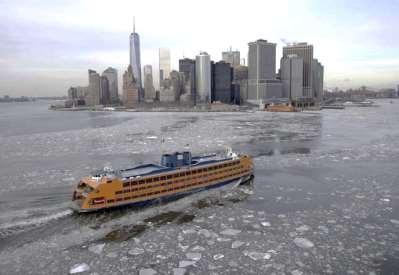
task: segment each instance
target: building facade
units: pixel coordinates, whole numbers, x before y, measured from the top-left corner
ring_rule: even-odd
[[[196,65],[195,69],[196,77],[195,79],[196,83],[196,102],[201,103],[210,103],[211,99],[211,66],[210,55],[205,52],[201,52],[200,54],[196,56]]]
[[[231,49],[228,51],[222,52],[222,60],[228,63],[233,67],[240,66],[240,52],[238,51],[232,51]]]
[[[268,42],[267,40],[260,39],[249,43],[248,60],[248,101],[258,102],[270,98],[274,98],[282,94],[282,85],[276,79],[276,44]]]
[[[282,92],[282,97],[287,98],[291,100],[298,100],[303,97],[303,59],[296,55],[288,55],[281,59],[280,72],[280,77],[283,85]]]
[[[283,47],[283,58],[288,57],[286,56],[295,54],[303,59],[303,94],[305,98],[313,98],[313,90],[312,86],[313,80],[313,73],[312,69],[313,65],[313,46],[306,43],[297,43]]]
[[[170,77],[161,81],[160,92],[160,101],[163,102],[178,102],[180,99],[181,94],[183,93],[184,83],[184,74],[176,71],[172,71],[170,74]]]
[[[212,75],[212,101],[218,101],[229,104],[232,102],[232,92],[233,72],[233,68],[229,65],[231,64],[224,61],[220,61],[213,64]]]
[[[233,80],[234,86],[235,102],[237,102],[240,104],[247,101],[248,97],[248,67],[246,66],[241,65],[234,68],[233,69]]]
[[[133,108],[139,101],[139,87],[134,76],[132,67],[130,64],[127,69],[123,75],[123,103],[126,108]]]
[[[110,101],[111,104],[114,104],[119,102],[118,85],[118,74],[116,69],[111,67],[108,67],[102,74],[102,76],[106,77],[108,81],[109,85]]]
[[[105,105],[110,105],[111,103],[111,98],[109,86],[109,82],[107,77],[105,76],[101,76],[100,79],[100,104]]]
[[[155,100],[156,96],[156,94],[153,81],[152,66],[150,65],[145,65],[144,68],[144,98],[146,102],[151,102]]]
[[[160,81],[165,80],[163,79],[169,78],[171,70],[171,65],[170,50],[166,48],[160,48],[159,51],[159,77]]]
[[[195,60],[187,58],[185,58],[179,60],[179,72],[183,73],[184,76],[185,94],[190,94],[186,96],[191,98],[191,100],[194,100],[196,96],[196,81],[195,83],[196,75],[196,65]],[[189,100],[188,98],[187,101]]]
[[[136,80],[139,89],[143,88],[142,87],[141,74],[141,62],[140,43],[140,39],[139,34],[135,32],[135,23],[133,23],[133,31],[130,35],[130,64],[132,68],[133,74]]]
[[[320,104],[323,100],[324,93],[323,88],[324,90],[324,69],[323,65],[316,59],[312,59],[312,82],[313,98],[315,98],[316,103]]]
[[[85,99],[86,103],[86,105],[91,106],[99,105],[100,104],[101,90],[100,85],[101,87],[100,80],[100,76],[96,71],[89,69],[88,72],[89,80],[88,93]]]

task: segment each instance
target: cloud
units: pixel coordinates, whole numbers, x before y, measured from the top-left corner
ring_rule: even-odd
[[[214,60],[220,60],[222,51],[231,47],[240,50],[242,59],[247,57],[248,42],[261,38],[278,43],[277,56],[281,56],[282,37],[292,41],[306,41],[314,45],[315,55],[325,66],[327,80],[351,78],[354,84],[358,79],[370,82],[379,77],[385,79],[390,76],[389,83],[393,82],[395,77],[390,72],[395,71],[397,53],[399,49],[399,36],[396,27],[397,13],[393,12],[399,4],[383,0],[377,3],[370,0],[348,2],[343,0],[325,1],[306,0],[302,1],[287,0],[277,1],[250,0],[240,3],[225,0],[219,1],[153,1],[123,0],[114,2],[99,0],[68,1],[64,0],[43,0],[0,2],[0,72],[0,89],[26,94],[30,94],[29,85],[18,88],[23,73],[49,71],[57,79],[56,75],[63,73],[70,77],[69,82],[71,86],[87,77],[87,69],[92,68],[101,71],[110,65],[119,69],[121,75],[128,63],[128,43],[129,35],[132,30],[132,16],[136,15],[136,30],[140,33],[142,57],[142,64],[153,64],[153,70],[157,71],[158,47],[167,47],[171,49],[172,65],[173,69],[178,69],[178,59],[184,56],[193,57],[201,50],[207,51]],[[28,80],[43,93],[65,93],[65,76],[59,76],[63,82],[49,81],[48,77],[36,74],[36,78]],[[3,81],[6,74],[15,76],[16,82]],[[370,70],[379,74],[369,80],[362,76],[369,75]],[[76,70],[82,72],[82,77],[75,75]],[[74,72],[69,75],[66,71]]]

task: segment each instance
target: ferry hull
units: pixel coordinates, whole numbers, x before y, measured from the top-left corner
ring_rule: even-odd
[[[80,208],[77,204],[71,207],[75,211],[79,213],[88,213],[107,210],[112,210],[118,208],[130,207],[135,208],[142,208],[161,203],[165,203],[177,200],[192,194],[204,191],[218,188],[235,183],[238,185],[243,185],[250,182],[254,179],[254,175],[248,175],[246,176],[240,177],[215,184],[209,186],[201,187],[187,191],[164,196],[158,198],[140,201],[124,203],[117,205],[93,209],[86,209]]]

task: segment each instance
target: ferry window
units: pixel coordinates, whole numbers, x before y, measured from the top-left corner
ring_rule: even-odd
[[[140,180],[139,183],[140,184],[144,184],[144,180]]]
[[[131,183],[132,186],[135,185],[139,184],[138,183],[134,181],[134,182]]]
[[[114,200],[112,198],[111,200],[107,200],[107,203],[114,203]]]
[[[150,183],[154,180],[151,178],[149,179],[148,180],[147,178],[146,183]]]
[[[167,177],[163,176],[162,175],[161,180],[165,180],[166,178]]]
[[[180,173],[179,176],[181,177],[185,176],[185,173]]]
[[[130,200],[132,198],[130,197],[125,197],[124,200]]]
[[[154,179],[153,177],[153,181],[159,181],[159,177],[155,177]]]
[[[126,189],[125,191],[124,189],[124,193],[129,193],[130,191],[130,189]]]
[[[112,180],[107,180],[107,183],[112,183]]]
[[[115,193],[116,195],[124,193],[121,191],[116,191]]]
[[[123,185],[123,187],[129,187],[130,186],[130,182],[124,182]]]
[[[167,178],[167,179],[171,179],[172,177],[172,175],[168,175]]]

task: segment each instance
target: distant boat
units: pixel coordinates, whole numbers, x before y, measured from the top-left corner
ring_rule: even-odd
[[[345,109],[345,106],[342,104],[335,104],[333,105],[325,105],[321,108],[324,109]]]
[[[342,104],[346,107],[375,107],[379,105],[376,105],[373,101],[365,100],[366,101],[356,102],[348,101]]]

